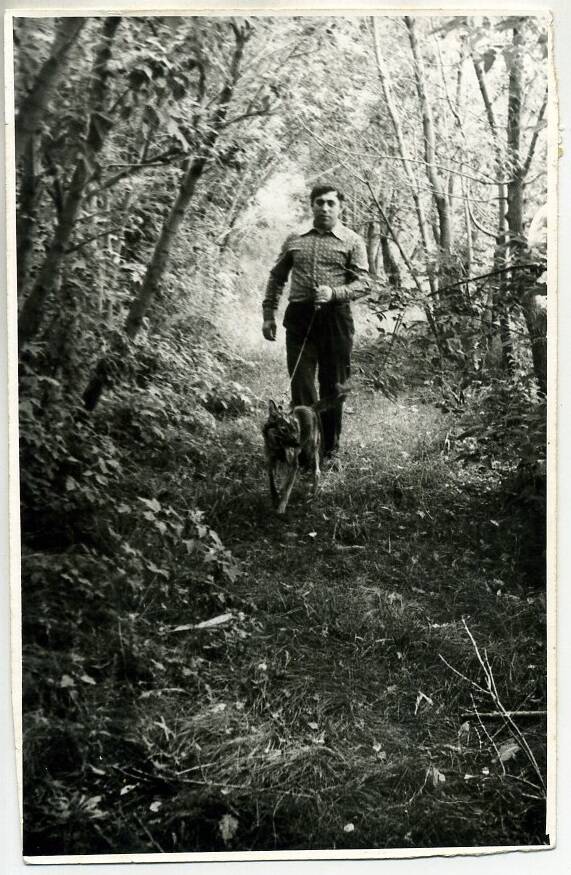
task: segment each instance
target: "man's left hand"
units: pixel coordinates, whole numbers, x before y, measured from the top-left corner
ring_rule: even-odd
[[[314,300],[315,304],[324,304],[328,303],[332,300],[333,296],[333,291],[331,287],[327,285],[320,285],[315,287],[315,295]]]

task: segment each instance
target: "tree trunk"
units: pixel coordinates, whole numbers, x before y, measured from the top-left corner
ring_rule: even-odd
[[[406,153],[401,125],[392,93],[391,82],[381,54],[377,18],[373,15],[372,22],[374,47],[377,65],[384,101],[390,116],[403,165],[403,169],[408,180],[417,218],[422,245],[426,261],[427,273],[431,294],[436,293],[436,283],[433,270],[427,223],[413,173],[408,162],[404,160]]]
[[[523,92],[524,38],[523,34],[524,22],[520,21],[513,29],[512,51],[508,90],[508,112],[507,139],[511,162],[511,177],[507,187],[507,218],[509,229],[511,262],[516,264],[525,253],[526,243],[523,227],[523,208],[524,176],[530,165],[536,138],[532,142],[527,160],[523,163],[521,157],[521,127]],[[535,378],[542,394],[546,392],[547,384],[547,334],[546,309],[543,297],[525,287],[525,280],[520,280],[518,276],[512,275],[512,287],[517,290],[529,334]]]
[[[28,138],[27,145],[23,156],[19,203],[17,213],[17,275],[18,295],[21,301],[23,297],[23,293],[29,269],[29,263],[33,250],[36,214],[37,183],[35,161],[35,145],[33,135]]]
[[[525,244],[523,232],[523,182],[521,156],[521,124],[523,89],[523,37],[520,25],[514,28],[509,76],[508,93],[507,140],[511,167],[510,172],[510,178],[507,185],[507,217],[510,234],[510,243],[512,258],[517,256]]]
[[[375,222],[371,220],[367,224],[367,252],[369,271],[372,277],[376,277],[378,273],[377,268],[378,236]]]
[[[534,287],[523,294],[521,302],[531,343],[532,360],[537,383],[542,394],[547,394],[547,345],[546,341],[547,331],[547,303],[546,296],[538,292]]]
[[[241,29],[232,24],[236,41],[228,79],[220,94],[217,107],[208,128],[209,132],[201,146],[201,154],[188,162],[180,188],[170,213],[165,221],[145,275],[141,289],[131,305],[124,328],[127,338],[132,341],[139,332],[143,320],[157,293],[170,253],[170,249],[195,193],[198,181],[212,158],[215,146],[223,126],[229,105],[239,78],[245,45],[250,36],[247,26]],[[84,406],[89,410],[95,409],[105,388],[111,386],[114,378],[120,373],[120,360],[121,350],[112,350],[110,355],[100,358],[83,396]],[[119,348],[123,341],[118,341]]]
[[[93,81],[90,99],[91,110],[87,135],[82,154],[78,158],[52,241],[32,287],[22,307],[19,320],[19,342],[20,348],[34,338],[41,325],[45,302],[55,287],[60,276],[67,248],[72,235],[87,183],[91,177],[93,164],[104,143],[105,136],[109,129],[109,123],[104,116],[107,72],[107,66],[110,59],[112,42],[121,21],[119,17],[105,18],[102,28],[102,37],[96,52],[93,68]]]
[[[46,111],[47,105],[54,90],[64,71],[64,63],[70,51],[76,42],[87,20],[86,18],[62,17],[58,21],[51,53],[42,66],[32,87],[24,99],[21,105],[15,121],[15,154],[17,163],[27,150],[30,140],[38,130]]]
[[[125,324],[125,332],[132,341],[140,329],[144,317],[157,292],[159,284],[167,264],[172,244],[183,220],[188,206],[194,195],[198,181],[203,173],[206,162],[205,157],[192,160],[184,175],[182,183],[170,213],[165,220],[142,285],[137,297],[132,302]]]
[[[414,63],[415,82],[421,108],[424,142],[425,159],[427,167],[427,173],[432,189],[433,197],[439,220],[439,244],[442,255],[450,255],[451,241],[450,209],[445,186],[439,175],[435,166],[435,159],[436,155],[434,122],[430,103],[425,89],[426,75],[423,61],[418,44],[415,18],[405,15],[405,22],[408,32]]]
[[[502,367],[512,377],[515,370],[515,362],[513,346],[513,340],[506,302],[508,293],[507,275],[502,273],[499,277],[498,289],[494,302],[494,309],[499,313],[502,356]],[[498,232],[494,254],[494,270],[503,270],[507,263],[507,239],[506,208],[507,202],[505,185],[501,184],[498,187]]]
[[[496,240],[493,259],[493,270],[503,270],[507,264],[508,229],[507,216],[508,197],[506,187],[501,177],[505,171],[492,102],[489,96],[485,74],[479,62],[473,56],[472,60],[475,72],[494,144],[496,156],[496,172],[498,176],[498,219]],[[507,275],[503,274],[499,278],[497,290],[492,294],[488,324],[486,325],[485,346],[487,352],[491,340],[495,314],[497,313],[499,318],[502,355],[502,366],[512,376],[514,372],[514,364],[513,341],[506,304],[506,300],[508,292]]]
[[[234,28],[236,44],[232,61],[229,80],[221,93],[211,126],[202,148],[202,154],[190,161],[183,178],[181,186],[170,213],[165,222],[154,251],[140,291],[130,308],[125,325],[125,332],[131,340],[137,335],[145,315],[156,294],[161,279],[167,264],[171,246],[183,220],[189,204],[195,193],[197,184],[205,168],[211,157],[226,117],[228,107],[238,80],[245,46],[248,38],[246,31]]]
[[[380,246],[384,272],[391,287],[397,292],[401,289],[402,285],[399,265],[394,255],[389,236],[382,220],[381,219],[380,232]]]

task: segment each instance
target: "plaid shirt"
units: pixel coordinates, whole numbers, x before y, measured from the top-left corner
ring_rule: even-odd
[[[320,232],[314,227],[303,233],[294,233],[287,238],[276,263],[271,271],[263,304],[264,320],[273,320],[285,285],[291,270],[289,300],[294,302],[314,300],[316,285],[329,285],[333,291],[333,301],[346,302],[360,298],[369,293],[368,261],[365,243],[360,236],[339,222],[330,231]]]

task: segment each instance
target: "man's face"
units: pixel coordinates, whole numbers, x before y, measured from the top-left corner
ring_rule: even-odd
[[[333,228],[338,221],[341,208],[341,204],[336,191],[330,191],[315,197],[311,205],[313,213],[315,227],[324,230],[329,230]]]

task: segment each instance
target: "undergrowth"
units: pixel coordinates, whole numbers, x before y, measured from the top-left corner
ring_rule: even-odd
[[[269,375],[242,362],[193,361],[182,338],[172,349],[153,342],[132,387],[109,397],[94,417],[65,417],[41,431],[27,426],[26,415],[40,421],[43,387],[30,387],[22,416],[25,851],[28,855],[120,852],[388,848],[537,844],[544,842],[545,718],[545,599],[542,563],[529,561],[530,529],[538,520],[514,509],[516,467],[509,452],[471,455],[474,441],[491,441],[494,411],[473,419],[485,405],[481,394],[462,410],[443,413],[422,390],[388,401],[359,379],[346,406],[346,431],[340,469],[326,473],[318,498],[310,503],[304,478],[296,485],[285,522],[270,513],[260,439]],[[486,654],[498,698],[490,695],[478,652]],[[514,729],[500,710],[527,712]],[[57,489],[46,490],[46,464]]]

